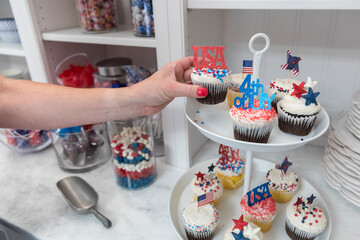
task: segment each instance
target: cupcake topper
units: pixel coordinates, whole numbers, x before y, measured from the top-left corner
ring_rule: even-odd
[[[307,204],[309,205],[313,204],[313,202],[315,199],[317,197],[312,194],[308,199],[307,197]]]
[[[203,68],[218,69],[216,68],[226,69],[228,68],[225,63],[224,54],[225,47],[223,46],[200,46],[202,47],[197,46],[193,46],[192,48],[194,52],[194,66],[197,68]],[[201,64],[199,64],[198,57],[198,52],[199,48],[201,48],[202,54],[202,59]],[[213,57],[209,52],[209,49],[211,53],[215,53]],[[221,62],[221,66],[217,65],[218,62]]]
[[[309,88],[311,87],[314,91],[314,87],[317,85],[317,81],[313,81],[310,76],[309,78],[308,76],[307,81],[307,83],[303,86]]]
[[[210,191],[206,193],[197,197],[198,208],[199,207],[205,205],[214,201],[214,192],[212,191]]]
[[[204,174],[199,171],[197,174],[195,174],[197,178],[197,180],[203,180],[204,179],[204,175],[206,174]]]
[[[250,207],[257,203],[265,200],[266,199],[271,197],[272,196],[269,189],[269,182],[268,182],[256,187],[247,193],[248,199],[248,206]],[[252,197],[253,194],[253,199]]]
[[[239,153],[239,149],[236,150],[238,151],[233,150],[231,147],[220,144],[218,152],[221,155],[220,159],[219,159],[222,164],[224,164],[230,161],[231,162],[240,160]],[[229,153],[231,153],[231,156],[229,156]]]
[[[298,197],[296,202],[292,205],[294,206],[299,210],[304,210],[309,208],[313,203],[316,197],[312,194],[311,196],[307,198],[307,203],[305,203],[305,201],[301,198],[303,197]]]
[[[253,61],[251,60],[243,60],[243,64],[242,77],[244,80],[244,74],[253,74]]]
[[[312,103],[315,103],[313,104],[317,105],[316,97],[317,99],[317,96],[321,93],[319,92],[314,93],[311,87],[310,87],[308,91],[308,94],[302,96],[302,98],[306,99],[306,106],[308,106]]]
[[[294,82],[293,85],[294,91],[289,95],[294,96],[295,96],[299,99],[300,99],[303,93],[308,93],[306,92],[308,91],[304,90],[304,86],[305,82],[302,82],[298,85],[297,86]]]
[[[263,53],[265,53],[268,49],[270,45],[270,40],[268,36],[266,34],[262,33],[257,33],[250,39],[249,44],[249,50],[254,54],[253,57],[253,68],[252,81],[257,81],[255,80],[259,79],[260,74],[261,62]],[[264,38],[266,42],[265,46],[262,50],[258,51],[255,50],[253,46],[254,40],[258,38]]]
[[[288,82],[290,82],[290,70],[294,70],[293,71],[294,76],[298,76],[299,72],[299,66],[298,64],[301,60],[301,58],[296,56],[292,56],[290,51],[288,49],[287,51],[287,63],[280,66],[283,69],[289,70],[288,78]]]
[[[208,167],[208,172],[214,172],[214,169],[215,167],[213,163]]]
[[[281,170],[282,176],[283,177],[285,176],[289,167],[292,166],[292,163],[288,161],[288,157],[286,155],[286,157],[281,164],[276,164],[275,168]]]
[[[234,238],[234,240],[249,240],[249,239],[243,236],[243,230],[242,230],[237,234],[233,232],[231,232]]]
[[[247,226],[248,224],[248,223],[243,221],[243,215],[241,215],[241,216],[238,220],[234,219],[232,219],[235,225],[232,230],[239,229],[239,230],[243,230],[244,226]]]

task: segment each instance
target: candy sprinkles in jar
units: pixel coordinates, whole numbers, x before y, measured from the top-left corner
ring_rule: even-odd
[[[121,187],[134,190],[143,188],[151,184],[155,179],[157,174],[156,169],[154,150],[154,145],[152,133],[151,117],[138,117],[138,118],[109,122],[109,134],[113,156],[113,163],[118,183]]]

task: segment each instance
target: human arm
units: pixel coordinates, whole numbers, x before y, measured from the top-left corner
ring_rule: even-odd
[[[184,83],[190,81],[191,66],[193,66],[193,57],[188,57],[167,64],[149,78],[141,82],[130,87],[114,89],[108,88],[100,88],[86,89],[72,88],[23,80],[11,80],[0,76],[0,127],[5,128],[32,129],[49,129],[74,126],[128,118],[145,115],[150,115],[160,111],[176,97],[182,96],[193,97],[205,97],[207,94],[207,90],[201,87],[187,84]]]

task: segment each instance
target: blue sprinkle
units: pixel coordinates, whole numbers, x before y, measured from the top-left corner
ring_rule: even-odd
[[[201,124],[204,124],[204,122],[201,122]]]
[[[200,111],[196,111],[196,113],[200,113]]]
[[[305,139],[301,138],[301,142],[302,141]]]

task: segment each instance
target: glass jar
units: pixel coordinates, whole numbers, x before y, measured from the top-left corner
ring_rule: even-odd
[[[108,32],[117,30],[118,26],[117,12],[116,7],[116,0],[76,0],[76,6],[79,20],[81,28],[82,28],[83,32],[88,33],[95,33]]]
[[[131,11],[132,15],[132,20],[133,30],[136,36],[140,36],[151,37],[155,36],[154,21],[153,13],[152,0],[130,0]]]
[[[118,184],[125,189],[134,190],[143,188],[151,184],[156,178],[157,174],[155,160],[151,117],[146,116],[131,119],[121,120],[110,122],[108,122],[108,128],[113,156],[113,164]]]
[[[131,65],[133,61],[129,58],[109,58],[111,59],[107,59],[97,62],[96,64],[97,70],[98,68],[98,73],[94,73],[94,77],[95,87],[100,88],[117,88],[124,87],[128,86],[127,73],[121,68],[125,65]]]
[[[111,153],[108,138],[106,122],[101,124],[88,125],[59,129],[51,133],[51,137],[58,161],[59,167],[65,171],[72,172],[83,172],[91,170],[102,165],[110,159],[111,159]]]

